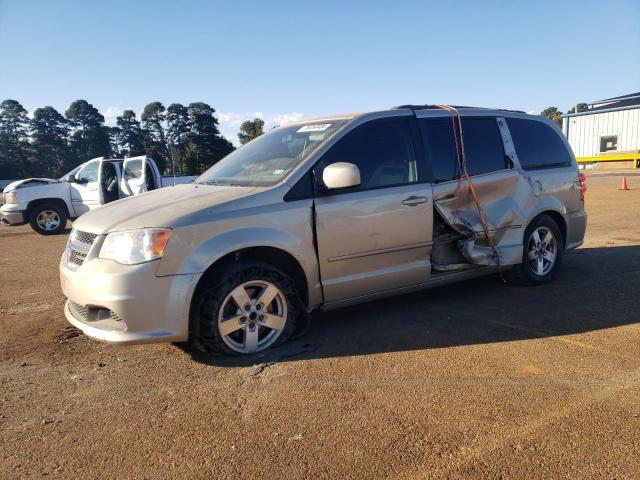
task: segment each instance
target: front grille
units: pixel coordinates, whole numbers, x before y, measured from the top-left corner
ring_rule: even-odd
[[[98,235],[87,232],[76,230],[74,235],[74,239],[79,242],[87,244],[92,245],[97,236]]]
[[[73,229],[70,239],[68,249],[68,255],[67,257],[68,263],[76,267],[82,266],[92,246],[98,235]]]
[[[76,265],[81,266],[86,258],[86,254],[83,253],[72,249],[70,249],[69,260],[69,262],[73,263]]]

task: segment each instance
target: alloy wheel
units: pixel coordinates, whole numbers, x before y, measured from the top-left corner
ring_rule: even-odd
[[[257,280],[243,283],[232,290],[225,298],[219,311],[218,318],[218,328],[223,342],[230,348],[238,353],[249,354],[264,350],[273,344],[281,334],[287,321],[287,302],[284,293],[273,283],[262,280]]]
[[[45,231],[51,231],[56,229],[60,225],[61,221],[60,215],[56,212],[52,210],[44,210],[37,215],[36,222],[38,227]]]
[[[557,241],[552,231],[548,228],[544,226],[540,226],[534,230],[529,240],[527,250],[528,260],[533,273],[540,277],[547,275],[553,268],[556,262],[557,254]]]

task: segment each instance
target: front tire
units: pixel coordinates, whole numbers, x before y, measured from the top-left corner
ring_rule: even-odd
[[[523,246],[523,254],[522,263],[505,272],[505,277],[509,282],[522,285],[539,285],[551,282],[561,265],[564,247],[564,240],[561,232],[555,221],[547,215],[541,215],[532,221],[525,231]]]
[[[64,209],[57,205],[53,204],[42,204],[34,207],[31,211],[29,217],[29,221],[30,225],[35,232],[42,235],[53,235],[61,233],[65,229],[68,217]]]
[[[234,266],[231,272],[206,286],[196,300],[191,336],[192,345],[211,353],[223,353],[237,355],[250,355],[286,342],[294,332],[299,314],[298,302],[292,280],[288,276],[269,265],[256,262]]]

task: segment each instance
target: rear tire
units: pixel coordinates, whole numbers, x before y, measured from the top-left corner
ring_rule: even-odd
[[[29,221],[30,225],[35,232],[42,235],[53,235],[61,233],[65,229],[68,218],[65,209],[55,204],[41,204],[34,207],[31,211],[29,217]]]
[[[505,278],[511,283],[523,285],[542,285],[552,281],[562,262],[564,246],[564,240],[561,232],[555,221],[547,215],[543,214],[533,220],[527,228],[524,235],[522,263],[504,272]]]
[[[191,344],[196,348],[213,354],[220,353],[235,355],[251,355],[286,342],[294,332],[300,312],[293,282],[289,276],[268,264],[255,262],[237,264],[221,278],[209,282],[197,297],[194,304],[191,333]]]

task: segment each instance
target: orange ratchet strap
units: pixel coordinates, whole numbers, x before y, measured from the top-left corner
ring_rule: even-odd
[[[463,137],[463,130],[461,118],[459,111],[455,108],[447,105],[436,105],[437,108],[445,110],[450,113],[454,135],[454,141],[456,145],[456,150],[460,175],[458,179],[458,185],[456,189],[456,193],[461,189],[463,182],[463,176],[466,181],[470,192],[478,212],[483,230],[492,250],[503,281],[505,281],[503,275],[500,257],[492,237],[490,236],[488,223],[475,186],[467,170],[467,165]],[[458,125],[458,129],[456,129],[456,118]]]

